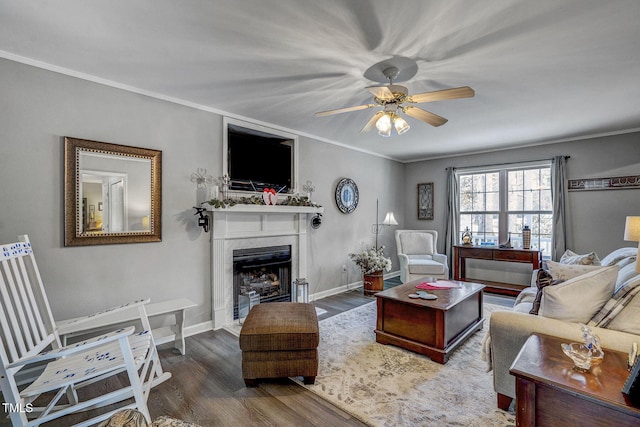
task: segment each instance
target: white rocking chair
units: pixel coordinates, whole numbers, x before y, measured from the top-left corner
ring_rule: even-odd
[[[99,423],[122,409],[138,409],[150,421],[146,402],[151,387],[169,378],[170,374],[162,371],[144,307],[145,300],[102,311],[85,319],[92,319],[103,314],[138,307],[144,330],[134,334],[134,327],[124,328],[63,347],[61,343],[28,237],[20,236],[20,242],[0,246],[0,334],[2,341],[0,348],[0,384],[4,398],[3,411],[8,413],[14,427],[23,426],[36,426],[68,415],[112,405],[106,411],[95,411],[90,414],[92,418],[80,422],[75,426],[87,426]],[[77,393],[82,387],[108,379],[121,373],[118,381],[109,382],[107,391],[102,391],[96,396],[84,396],[89,393]],[[118,383],[121,387],[113,390]]]

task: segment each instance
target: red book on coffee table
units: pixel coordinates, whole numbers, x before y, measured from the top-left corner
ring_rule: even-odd
[[[423,282],[416,286],[416,288],[426,290],[434,290],[454,288],[460,288],[459,284],[455,282],[446,280],[440,280],[436,282]]]

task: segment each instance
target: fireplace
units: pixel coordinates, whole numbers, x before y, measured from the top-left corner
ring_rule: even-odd
[[[285,246],[289,248],[291,263],[287,279],[279,278],[280,282],[290,287],[292,278],[307,277],[307,227],[309,215],[323,212],[323,208],[297,206],[271,205],[237,205],[224,208],[210,208],[212,217],[211,236],[212,323],[215,330],[234,323],[234,307],[238,302],[234,292],[234,271],[233,262],[234,252],[247,249]],[[289,287],[283,294],[290,298],[291,291]]]
[[[233,250],[233,318],[245,317],[247,313],[239,313],[240,302],[259,297],[260,303],[265,303],[279,301],[291,301],[291,282],[292,254],[291,245],[274,246],[240,249]]]

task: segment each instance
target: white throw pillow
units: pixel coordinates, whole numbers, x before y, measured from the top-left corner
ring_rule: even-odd
[[[601,265],[606,266],[617,264],[622,268],[625,265],[636,260],[638,251],[638,247],[624,247],[615,250],[609,254],[604,257],[601,261]]]
[[[560,264],[581,265],[600,265],[600,260],[595,252],[590,253],[582,255],[576,253],[570,250],[566,250],[562,256],[560,260]]]
[[[618,290],[622,288],[626,283],[628,281],[633,277],[640,275],[636,271],[637,262],[635,261],[631,263],[620,268],[616,282],[616,287],[615,285],[614,293],[618,292]]]
[[[603,268],[602,266],[586,265],[576,264],[578,265],[564,264],[548,260],[550,261],[546,261],[547,268],[554,280],[558,280],[565,281],[585,274],[589,272]]]
[[[544,287],[540,308],[538,315],[572,322],[587,323],[612,296],[619,268],[615,266],[597,269],[581,276],[575,277],[557,285]]]

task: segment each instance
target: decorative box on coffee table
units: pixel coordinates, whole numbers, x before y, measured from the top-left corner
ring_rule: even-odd
[[[445,364],[453,351],[483,326],[483,291],[484,285],[470,282],[453,282],[460,287],[427,291],[439,298],[432,300],[427,300],[408,297],[420,290],[415,287],[427,278],[423,278],[377,293],[377,313],[376,342],[383,344],[392,344],[427,356],[439,363]]]

